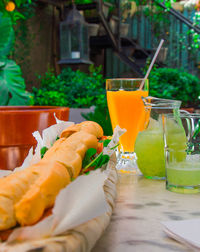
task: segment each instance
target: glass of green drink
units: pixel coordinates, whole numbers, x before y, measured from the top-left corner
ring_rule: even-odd
[[[136,139],[135,146],[135,150],[137,157],[137,164],[139,169],[145,178],[154,179],[165,179],[165,163],[164,150],[163,127],[162,123],[163,119],[163,115],[171,113],[175,113],[178,114],[181,103],[181,101],[162,99],[154,97],[142,97],[145,107],[145,111],[144,130],[139,133]]]
[[[174,114],[168,115],[164,115],[163,121],[164,131],[165,151],[166,173],[166,188],[167,190],[179,193],[196,193],[200,192],[200,114],[180,113],[180,117]]]

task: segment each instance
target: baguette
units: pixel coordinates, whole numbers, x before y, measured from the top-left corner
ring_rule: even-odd
[[[23,196],[14,206],[15,213],[16,219],[18,223],[23,226],[25,225],[29,225],[33,224],[39,220],[43,214],[45,209],[51,207],[54,203],[56,196],[61,189],[71,182],[69,174],[64,166],[58,162],[54,161],[55,162],[48,162],[44,161],[35,166],[30,168],[35,172],[39,172],[39,176],[37,180],[32,184],[27,192]]]
[[[89,148],[93,148],[97,149],[98,142],[96,137],[95,136],[83,131],[80,131],[75,133],[71,135],[66,139],[61,138],[54,144],[50,150],[46,152],[43,158],[43,160],[55,160],[61,162],[68,170],[68,171],[73,179],[77,177],[82,167],[82,161],[85,155],[85,153]]]
[[[47,151],[41,161],[29,167],[22,171],[18,171],[6,177],[0,179],[0,230],[5,230],[14,226],[18,223],[22,226],[27,225],[31,225],[37,222],[42,216],[45,210],[46,209],[53,206],[57,195],[62,188],[63,188],[79,175],[82,167],[82,161],[88,148],[93,148],[97,149],[98,141],[97,139],[103,135],[103,130],[97,123],[91,122],[84,122],[80,124],[74,125],[63,131],[60,139],[56,141],[52,147]]]
[[[4,230],[9,228],[15,226],[17,222],[15,216],[14,208],[14,204],[23,196],[33,182],[37,179],[39,175],[37,173],[33,173],[30,169],[26,169],[26,171],[18,171],[6,177],[1,178],[0,181],[0,230]]]
[[[64,130],[61,134],[61,137],[65,137],[66,138],[70,136],[72,134],[76,132],[81,131],[87,132],[97,137],[97,138],[101,138],[103,135],[103,130],[101,126],[97,123],[92,121],[85,121],[81,123],[73,125]]]

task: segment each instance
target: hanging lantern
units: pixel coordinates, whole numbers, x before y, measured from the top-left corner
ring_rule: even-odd
[[[82,63],[87,64],[92,64],[92,63],[89,59],[89,45],[88,26],[83,17],[76,8],[74,4],[72,9],[67,16],[65,21],[61,22],[60,27],[60,55],[61,61],[60,59],[59,64],[78,64]]]

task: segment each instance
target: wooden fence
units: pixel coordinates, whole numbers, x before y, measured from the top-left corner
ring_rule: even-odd
[[[140,10],[130,19],[126,21],[129,23],[129,32],[128,37],[132,38],[138,42],[144,49],[151,50],[153,54],[153,49],[157,47],[161,38],[165,38],[165,42],[163,47],[167,48],[163,50],[166,54],[166,58],[164,62],[163,62],[167,67],[180,68],[195,75],[199,75],[199,71],[198,66],[200,63],[200,49],[194,49],[191,47],[192,41],[192,36],[189,32],[188,26],[180,21],[176,18],[170,14],[166,12],[163,17],[161,21],[157,22],[152,20],[154,17],[150,15],[145,15],[145,7]],[[120,61],[110,49],[107,49],[106,54],[106,75],[109,77],[121,77],[126,76],[130,70],[124,63]],[[194,16],[194,11],[184,10],[184,16],[192,20]]]

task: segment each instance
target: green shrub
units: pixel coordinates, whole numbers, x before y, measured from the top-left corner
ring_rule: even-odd
[[[34,101],[35,105],[63,106],[67,106],[73,108],[87,108],[92,106],[96,106],[94,112],[88,113],[83,114],[83,117],[87,120],[95,121],[101,125],[104,131],[104,135],[112,135],[112,129],[108,109],[107,105],[105,89],[104,84],[104,79],[101,73],[101,67],[95,68],[92,64],[89,69],[89,74],[87,74],[78,70],[73,72],[71,68],[63,69],[60,75],[56,76],[52,70],[50,70],[43,76],[39,76],[40,84],[40,89],[33,87]]]
[[[198,107],[200,102],[199,100],[200,92],[200,80],[196,77],[190,74],[179,69],[163,68],[157,68],[153,70],[152,69],[149,79],[150,82],[149,95],[161,98],[181,100],[182,102],[182,106],[187,107]]]
[[[65,94],[61,93],[60,93],[57,91],[42,91],[40,88],[37,92],[37,96],[35,98],[34,103],[38,105],[51,106],[65,106],[66,103],[65,98]],[[35,89],[36,88],[33,88],[33,93]]]
[[[35,105],[56,105],[52,104],[53,100],[61,106],[67,106],[73,108],[87,108],[101,103],[102,99],[105,99],[104,79],[101,73],[101,67],[95,68],[92,64],[89,69],[89,74],[79,71],[81,70],[74,71],[70,68],[63,69],[61,73],[56,77],[52,70],[50,70],[43,76],[39,76],[40,82],[40,89],[33,88],[34,97],[34,101]],[[51,94],[53,99],[49,99],[49,94]],[[58,102],[61,97],[61,103]],[[56,93],[58,97],[56,99]]]
[[[104,135],[109,136],[111,136],[113,133],[110,118],[108,109],[107,105],[107,101],[106,98],[104,98],[101,103],[97,105],[94,111],[86,114],[87,113],[82,113],[82,115],[85,119],[90,121],[94,121],[98,123],[102,126],[104,133]]]

